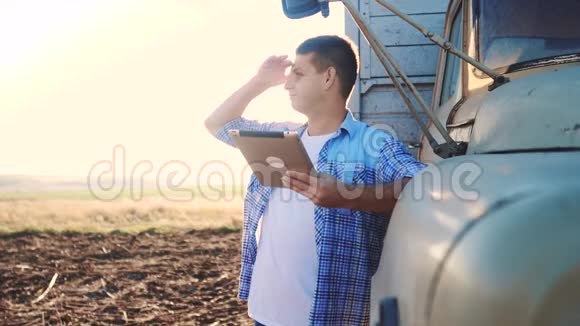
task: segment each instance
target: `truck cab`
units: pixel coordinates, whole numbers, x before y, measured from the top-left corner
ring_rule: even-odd
[[[451,0],[447,11],[443,37],[466,54],[507,77],[503,83],[495,85],[492,79],[460,58],[442,50],[439,59],[431,109],[453,140],[466,145],[466,153],[448,158],[438,157],[423,136],[417,158],[431,165],[407,186],[392,215],[379,268],[374,276],[371,298],[371,325],[451,326],[456,325],[505,325],[515,326],[580,325],[580,133],[580,21],[575,17],[580,11],[580,3],[572,0],[544,1],[532,0]],[[431,124],[430,130],[439,141],[443,141]]]
[[[442,51],[439,60],[432,104],[432,108],[455,141],[468,143],[468,154],[534,150],[579,149],[578,110],[573,109],[578,98],[574,94],[579,87],[578,63],[580,59],[580,22],[575,16],[580,10],[580,5],[577,1],[561,0],[557,2],[513,0],[469,0],[465,1],[451,1],[447,12],[444,37],[471,57],[509,78],[510,82],[490,91],[492,80],[477,69],[453,55]],[[422,144],[418,158],[426,162],[435,162],[441,159],[430,150],[429,144]]]

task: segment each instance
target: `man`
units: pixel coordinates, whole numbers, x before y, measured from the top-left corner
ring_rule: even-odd
[[[337,36],[320,36],[305,41],[297,49],[294,64],[284,56],[272,56],[263,63],[255,76],[227,99],[204,122],[209,131],[219,139],[234,146],[226,131],[233,129],[264,131],[297,130],[306,150],[318,173],[313,175],[289,171],[283,178],[286,188],[271,188],[262,186],[253,175],[245,198],[241,272],[239,299],[248,300],[249,315],[256,321],[256,325],[360,325],[369,323],[370,280],[378,266],[389,215],[396,201],[398,189],[425,166],[405,151],[404,146],[386,133],[355,120],[346,105],[357,76],[358,60],[350,42]],[[283,83],[289,94],[292,107],[309,118],[305,125],[290,123],[262,123],[241,118],[242,114],[251,100],[266,90]],[[256,234],[260,220],[262,224],[258,242]],[[291,66],[289,74],[284,73]]]

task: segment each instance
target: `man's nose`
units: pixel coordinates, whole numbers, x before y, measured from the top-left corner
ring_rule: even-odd
[[[286,83],[285,81],[284,88],[285,90],[289,90],[293,88],[294,87],[291,75],[286,78]]]

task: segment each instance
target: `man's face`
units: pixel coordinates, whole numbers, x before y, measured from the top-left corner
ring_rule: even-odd
[[[311,53],[302,55],[297,54],[293,65],[284,87],[289,93],[291,103],[293,108],[299,112],[307,114],[315,107],[317,103],[321,101],[324,94],[324,72],[319,73],[311,61],[314,54]]]

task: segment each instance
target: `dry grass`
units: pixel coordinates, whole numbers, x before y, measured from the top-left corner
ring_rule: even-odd
[[[241,228],[243,204],[241,195],[232,199],[217,201],[200,198],[185,202],[170,201],[161,197],[146,197],[140,201],[136,201],[126,198],[113,201],[102,201],[94,199],[86,199],[52,198],[46,195],[33,198],[0,198],[0,233],[6,233],[17,232],[26,230],[63,232],[64,231],[95,232],[109,232],[118,230],[124,232],[139,232],[151,229],[163,231],[217,228],[224,228],[237,229]]]

